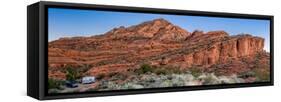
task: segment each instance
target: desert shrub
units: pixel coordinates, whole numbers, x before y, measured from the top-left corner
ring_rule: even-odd
[[[84,75],[85,77],[86,72],[93,67],[91,66],[93,65],[88,64],[84,64],[76,67],[69,65],[68,65],[64,67],[64,71],[66,74],[67,81],[68,80],[75,80],[83,77]]]
[[[270,64],[269,60],[268,62],[263,62],[262,57],[262,53],[258,53],[256,56],[255,64],[255,68],[253,70],[254,74],[255,72],[256,81],[270,81]]]
[[[172,72],[175,74],[180,74],[185,73],[185,70],[182,70],[178,68],[174,68],[176,69],[172,69],[171,73]]]
[[[256,77],[256,81],[270,81],[270,72],[268,70],[262,69],[254,69],[255,77]]]
[[[92,68],[92,66],[88,64],[84,64],[78,67],[74,67],[69,65],[65,67],[66,79],[69,80],[75,80],[83,77],[86,72],[90,69]]]
[[[128,80],[127,80],[124,82],[120,83],[116,81],[112,80],[101,80],[98,86],[99,87],[94,88],[97,90],[111,90],[130,89],[149,88],[169,87],[191,86],[194,85],[209,85],[218,84],[237,83],[243,83],[243,79],[242,78],[238,78],[236,75],[230,76],[216,76],[215,74],[211,73],[201,73],[197,78],[192,75],[191,73],[171,74],[164,74],[158,75],[155,73],[146,73],[148,74],[136,75],[136,78]]]
[[[158,68],[154,71],[157,75],[161,75],[161,74],[165,75],[169,73],[169,71],[162,68]]]
[[[128,77],[126,74],[121,73],[117,72],[112,72],[114,73],[110,73],[109,76],[111,81],[124,80]]]
[[[173,74],[181,74],[187,72],[184,70],[180,69],[180,67],[172,66],[159,66],[161,67],[154,68],[153,72],[151,73],[154,73],[158,75],[164,74],[162,75]]]
[[[63,85],[63,81],[50,78],[48,78],[48,88],[51,89],[61,89],[61,85]]]
[[[111,81],[110,80],[107,84],[107,89],[112,90],[120,89],[120,85],[115,82]]]
[[[104,79],[100,80],[100,84],[99,82],[96,88],[98,90],[104,89],[108,88],[108,80],[102,80]]]
[[[138,84],[132,83],[124,83],[123,85],[119,85],[120,89],[140,89],[145,87],[143,86]]]
[[[68,68],[67,66],[66,73],[66,79],[72,81],[76,80],[77,78],[78,80],[79,75],[77,74],[79,74],[77,70],[77,68],[74,68],[69,66]]]
[[[208,85],[217,84],[221,83],[220,79],[213,73],[205,73],[203,74],[199,76],[198,75],[198,79],[202,81],[203,83],[203,85]]]
[[[213,81],[215,80],[211,77],[209,76],[204,79],[203,80],[203,85],[210,85],[214,83]]]
[[[257,74],[253,71],[245,71],[247,72],[243,72],[238,75],[239,78],[244,78],[255,77],[256,75]]]
[[[185,71],[180,69],[180,67],[174,66],[168,66],[163,68],[166,70],[171,74],[180,74],[185,72]]]
[[[173,86],[173,84],[171,80],[165,80],[159,83],[159,87],[169,87]]]
[[[258,63],[252,70],[245,72],[239,74],[238,77],[241,78],[245,79],[246,78],[253,77],[257,80],[254,81],[270,81],[270,75],[269,66],[263,65]]]
[[[188,83],[187,82],[194,80],[194,77],[190,74],[173,74],[171,75],[172,79],[171,81],[172,83],[173,88],[175,86],[184,86]]]
[[[128,75],[121,73],[117,73],[114,77],[115,79],[120,80],[126,80],[128,77]]]
[[[243,83],[246,81],[244,79],[236,75],[232,75],[230,76],[218,76],[219,83],[222,84],[238,83]]]
[[[142,64],[140,68],[134,71],[139,74],[144,74],[150,72],[154,71],[153,70],[152,66],[148,64]]]
[[[192,66],[193,67],[189,68],[189,72],[195,77],[199,77],[202,73],[202,72],[198,67]]]
[[[144,88],[144,86],[136,83],[131,82],[127,82],[122,84],[119,84],[115,82],[110,81],[105,84],[99,84],[101,85],[97,88],[95,89],[100,91],[101,90],[113,90],[128,89],[139,89]]]

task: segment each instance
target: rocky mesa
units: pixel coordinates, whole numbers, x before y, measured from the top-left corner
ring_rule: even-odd
[[[161,18],[128,27],[121,26],[121,27],[114,28],[104,34],[86,37],[81,37],[61,38],[57,40],[49,42],[48,56],[49,66],[49,77],[56,79],[65,79],[65,69],[68,65],[76,68],[80,68],[83,75],[91,75],[96,76],[102,74],[106,76],[113,73],[122,73],[127,74],[140,68],[141,65],[148,64],[156,68],[163,67],[167,67],[178,68],[182,70],[186,70],[194,68],[197,68],[205,72],[214,72],[226,75],[237,74],[245,72],[257,67],[257,64],[264,63],[268,68],[269,58],[269,54],[263,50],[264,46],[264,38],[253,36],[249,34],[230,35],[224,31],[215,31],[205,32],[198,30],[191,32],[177,26],[164,19]]]

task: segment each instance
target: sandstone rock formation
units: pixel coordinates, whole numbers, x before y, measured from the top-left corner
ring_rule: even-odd
[[[223,65],[229,63],[242,63],[240,59],[247,58],[251,59],[263,51],[264,45],[264,39],[259,37],[252,36],[247,34],[230,36],[229,34],[223,31],[213,31],[205,33],[202,31],[197,30],[191,33],[163,19],[156,19],[154,20],[145,22],[138,25],[127,27],[122,26],[114,29],[102,35],[87,37],[63,38],[50,42],[49,43],[48,55],[49,65],[49,77],[64,79],[63,71],[61,69],[68,65],[75,66],[81,66],[86,64],[93,66],[86,73],[92,75],[96,75],[99,73],[107,73],[118,72],[123,73],[139,67],[142,63],[149,63],[156,66],[167,65],[178,66],[182,68],[189,68],[193,66],[200,66],[211,71],[214,65]],[[235,72],[239,72],[234,67],[230,67],[225,71],[232,70]],[[244,69],[248,68],[246,64]],[[230,75],[231,71],[229,71]]]

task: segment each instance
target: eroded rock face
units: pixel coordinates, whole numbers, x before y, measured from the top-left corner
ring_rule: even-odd
[[[201,50],[197,51],[196,51],[186,55],[184,55],[185,59],[185,62],[188,63],[189,66],[194,65],[212,65],[218,63],[223,63],[229,60],[237,60],[242,57],[247,57],[252,56],[262,51],[264,46],[263,47],[264,40],[261,38],[249,36],[234,36],[232,37],[231,37],[226,40],[214,43],[209,46],[205,48],[198,48]]]
[[[85,73],[95,75],[98,73],[103,73],[118,72],[123,73],[139,67],[142,63],[149,63],[156,66],[167,65],[175,65],[184,68],[189,68],[193,66],[202,66],[206,68],[212,68],[209,66],[220,64],[222,65],[230,61],[240,63],[241,58],[249,58],[255,56],[258,52],[263,52],[264,44],[264,38],[256,37],[249,35],[237,35],[231,36],[224,31],[213,31],[205,33],[202,31],[197,30],[191,33],[163,19],[157,19],[129,27],[124,27],[122,26],[114,29],[102,35],[87,37],[64,38],[50,42],[49,43],[48,59],[49,61],[49,77],[64,79],[63,71],[55,71],[68,65],[75,66],[91,65],[91,68]],[[238,66],[238,64],[234,64],[233,66]],[[237,73],[238,70],[232,71]],[[228,67],[232,69],[236,67]]]
[[[180,41],[186,39],[190,34],[190,33],[183,29],[179,27],[174,25],[167,21],[161,18],[160,19],[156,19],[151,21],[144,22],[144,23],[126,28],[123,27],[115,28],[112,30],[106,33],[106,35],[112,38],[124,38],[122,37],[131,38],[153,38],[151,39],[156,40],[175,41]]]
[[[247,36],[243,37],[239,37],[237,43],[237,52],[240,54],[237,56],[245,56],[255,54],[257,52],[262,50],[264,46],[264,39],[255,37]]]

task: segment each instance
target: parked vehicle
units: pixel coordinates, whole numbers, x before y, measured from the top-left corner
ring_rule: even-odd
[[[66,83],[66,87],[73,88],[74,88],[78,87],[78,83],[75,81],[66,81],[65,85]]]
[[[95,77],[93,76],[87,76],[82,78],[82,82],[80,83],[85,84],[90,84],[95,82]]]

